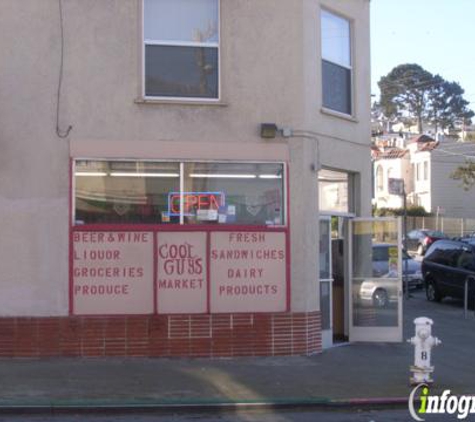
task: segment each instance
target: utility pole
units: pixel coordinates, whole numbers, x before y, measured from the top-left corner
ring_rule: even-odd
[[[389,193],[395,195],[402,196],[403,200],[403,249],[402,254],[407,251],[407,241],[406,237],[407,233],[407,198],[405,186],[405,182],[403,178],[390,178],[388,181],[388,189]],[[402,272],[402,279],[405,286],[405,296],[407,300],[410,297],[409,292],[408,265],[408,260],[404,258],[404,254],[402,257],[402,261],[404,268]]]

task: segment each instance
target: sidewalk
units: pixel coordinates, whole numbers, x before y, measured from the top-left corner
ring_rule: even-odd
[[[413,360],[413,347],[406,343],[394,344],[354,344],[333,348],[313,357],[214,359],[122,359],[0,359],[0,411],[17,407],[71,407],[75,408],[108,406],[117,407],[156,407],[174,405],[190,405],[201,406],[243,403],[247,404],[266,403],[272,405],[296,404],[333,405],[375,403],[405,403],[411,390],[409,383],[409,368]],[[435,320],[434,334],[444,342],[433,351],[433,361],[436,367],[434,376],[436,383],[433,390],[449,389],[455,394],[475,394],[475,380],[472,369],[475,346],[475,319],[463,320],[463,307],[457,302],[427,303],[422,292],[417,292],[405,305],[405,340],[413,335],[412,320],[417,316],[427,316]]]

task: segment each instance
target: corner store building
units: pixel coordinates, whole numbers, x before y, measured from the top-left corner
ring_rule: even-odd
[[[0,6],[0,143],[1,147],[0,216],[4,229],[1,237],[0,356],[68,355],[79,356],[211,356],[308,354],[322,350],[322,299],[320,295],[320,217],[323,210],[328,215],[370,215],[369,113],[369,2],[336,0],[255,1],[207,0],[183,1],[194,13],[181,15],[186,8],[175,8],[181,1],[101,0],[26,1],[4,0]],[[291,138],[262,139],[260,127],[265,121],[293,129]],[[330,31],[344,31],[336,45]],[[318,169],[337,171],[320,173],[325,180],[318,182]],[[58,115],[57,91],[62,73]]]

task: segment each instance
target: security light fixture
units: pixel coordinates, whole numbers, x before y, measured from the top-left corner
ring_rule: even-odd
[[[276,138],[278,135],[284,138],[289,138],[293,137],[293,129],[290,127],[279,127],[274,123],[261,123],[261,138],[272,139]]]
[[[278,126],[274,123],[262,123],[261,126],[261,130],[260,134],[261,138],[270,139],[272,139],[276,137],[278,130]]]

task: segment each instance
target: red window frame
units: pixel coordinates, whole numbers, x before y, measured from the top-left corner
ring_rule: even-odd
[[[285,312],[289,312],[291,307],[291,287],[290,270],[291,266],[290,245],[290,219],[289,180],[288,163],[284,163],[286,177],[284,182],[285,220],[285,225],[273,227],[257,225],[216,225],[144,224],[95,224],[73,225],[74,211],[73,207],[74,201],[74,159],[70,159],[70,187],[69,210],[69,315],[74,316],[74,271],[74,247],[73,240],[75,232],[105,232],[112,231],[116,232],[129,231],[153,233],[154,251],[154,257],[156,257],[157,236],[162,232],[206,232],[207,240],[206,250],[207,272],[207,311],[200,314],[205,315],[213,314],[210,310],[210,240],[212,232],[253,232],[276,233],[284,233],[285,237],[286,297]],[[153,277],[154,295],[154,313],[145,315],[159,315],[157,304],[157,259],[154,259]],[[111,314],[93,314],[94,317],[108,316]],[[114,316],[131,316],[134,314],[114,314]],[[246,313],[258,313],[261,311],[245,312]],[[237,314],[242,312],[231,312]]]

